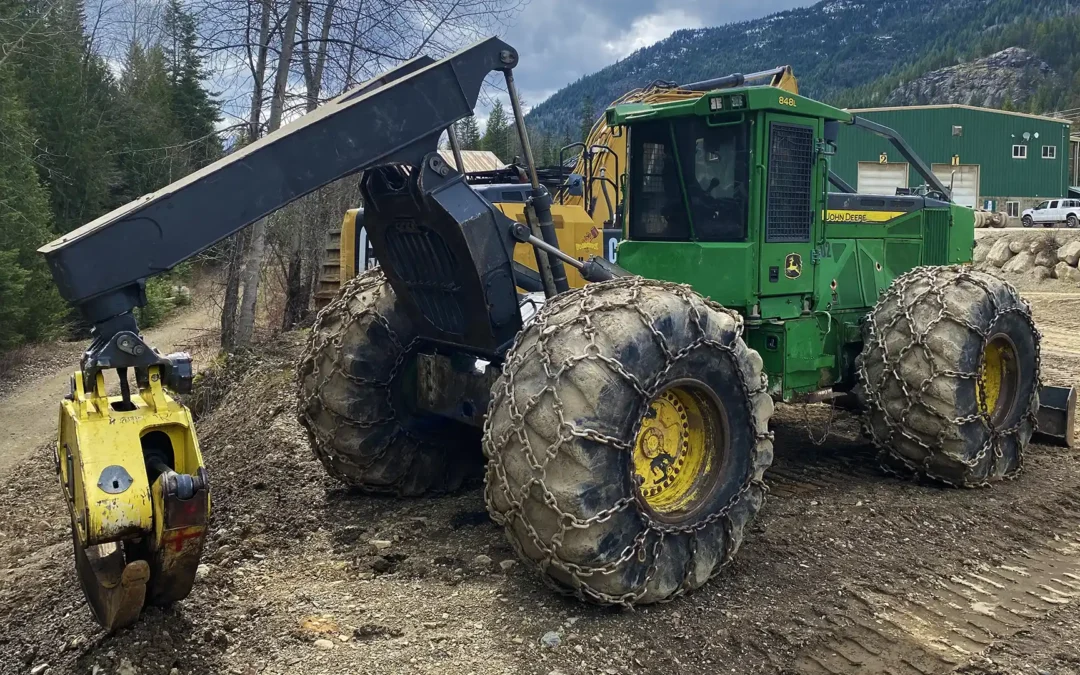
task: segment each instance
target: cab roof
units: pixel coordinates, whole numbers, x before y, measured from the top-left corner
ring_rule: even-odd
[[[713,90],[703,94],[700,98],[672,101],[652,104],[642,103],[630,103],[613,106],[606,111],[608,126],[620,126],[650,120],[690,116],[726,116],[739,114],[747,110],[764,110],[849,123],[853,117],[851,113],[779,88],[770,86],[755,86]],[[731,102],[743,96],[744,107],[734,107]],[[717,103],[712,102],[717,99],[722,99]]]

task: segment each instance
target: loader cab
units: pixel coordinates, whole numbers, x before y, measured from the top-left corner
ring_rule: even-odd
[[[628,161],[624,225],[627,239],[619,245],[619,263],[633,273],[687,283],[726,306],[781,319],[801,315],[814,289],[813,261],[823,232],[822,214],[826,197],[829,145],[826,141],[826,122],[851,119],[848,113],[774,87],[747,87],[710,92],[698,99],[651,105],[639,104],[620,105],[608,110],[608,124],[628,135]]]

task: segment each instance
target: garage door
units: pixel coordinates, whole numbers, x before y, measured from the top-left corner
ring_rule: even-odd
[[[895,195],[897,188],[908,188],[909,165],[905,163],[896,163],[882,164],[874,162],[860,162],[858,169],[858,182],[857,189],[860,194]]]
[[[971,208],[976,208],[979,202],[979,184],[980,176],[979,165],[964,165],[934,164],[932,168],[933,172],[946,187],[952,185],[954,202]]]

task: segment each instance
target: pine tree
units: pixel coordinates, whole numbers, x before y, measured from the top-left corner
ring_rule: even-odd
[[[129,201],[171,182],[187,173],[187,162],[180,157],[180,147],[184,139],[178,128],[171,106],[172,87],[163,48],[156,45],[145,51],[137,41],[130,45],[119,85],[123,110],[123,124],[115,131],[121,151],[116,154],[121,181],[114,194],[119,201]]]
[[[6,349],[26,341],[49,337],[63,313],[63,305],[43,261],[36,249],[51,238],[48,194],[39,181],[33,159],[33,135],[27,122],[27,113],[16,93],[16,86],[6,72],[0,71],[0,146],[4,159],[0,164],[0,248],[0,349]]]
[[[477,121],[474,116],[471,115],[455,123],[455,128],[462,150],[480,150],[482,141]]]
[[[583,98],[581,107],[580,118],[580,129],[579,136],[581,142],[587,143],[593,127],[597,119],[597,116],[592,97],[587,95]]]
[[[113,157],[116,150],[113,134],[122,117],[118,111],[116,85],[105,63],[90,52],[82,24],[82,7],[80,2],[66,1],[47,6],[36,6],[36,11],[48,12],[50,38],[28,41],[15,65],[21,98],[28,112],[28,122],[39,138],[40,158],[37,164],[40,177],[49,188],[54,231],[65,233],[89,221],[118,204],[110,191],[117,181]]]
[[[167,67],[172,87],[170,102],[173,115],[183,140],[190,143],[190,169],[196,169],[216,159],[221,153],[220,141],[213,132],[220,117],[217,103],[201,83],[206,74],[198,51],[195,18],[184,10],[180,0],[171,0],[166,10],[164,23],[168,61]]]
[[[500,100],[496,100],[489,115],[484,135],[481,141],[481,149],[493,152],[501,161],[507,162],[511,159],[512,151],[510,135],[510,127],[506,113]]]

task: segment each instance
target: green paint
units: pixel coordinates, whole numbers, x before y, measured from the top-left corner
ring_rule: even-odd
[[[630,136],[624,224],[627,237],[618,247],[618,263],[635,274],[689,284],[700,293],[745,315],[747,343],[761,354],[772,392],[786,400],[836,384],[851,384],[862,339],[860,322],[895,277],[921,264],[944,264],[970,261],[974,232],[974,214],[964,207],[925,208],[877,223],[827,223],[827,174],[832,154],[824,141],[825,121],[849,122],[849,113],[778,89],[763,87],[714,91],[696,100],[620,105],[608,110],[608,122]],[[799,160],[810,171],[808,188],[788,174],[776,177],[785,187],[780,194],[769,186],[769,165],[776,156],[797,168]],[[775,125],[808,129],[814,149],[794,141],[773,143]],[[766,230],[781,222],[807,234],[792,241],[769,241]],[[747,221],[727,230],[731,217],[745,212]],[[730,99],[742,95],[745,105],[735,110]],[[732,150],[723,144],[745,142],[743,150]],[[719,128],[732,129],[727,137],[714,136]],[[722,99],[720,111],[709,107],[715,98]],[[747,163],[732,169],[735,158]],[[642,134],[635,146],[635,128]],[[806,204],[805,221],[799,210]]]

